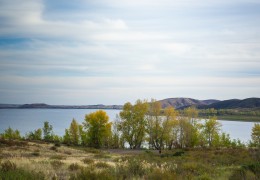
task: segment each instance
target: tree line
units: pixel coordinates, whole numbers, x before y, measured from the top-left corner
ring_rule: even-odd
[[[126,148],[135,149],[146,148],[158,150],[160,152],[164,149],[184,148],[205,147],[245,147],[246,145],[239,140],[231,140],[229,135],[221,131],[221,125],[214,115],[205,120],[201,120],[198,116],[199,111],[194,108],[188,108],[182,111],[177,111],[172,107],[168,107],[163,110],[159,101],[152,99],[150,102],[138,100],[133,104],[129,103],[125,103],[122,110],[112,124],[109,120],[109,118],[105,111],[100,110],[86,115],[83,123],[79,124],[74,118],[69,127],[65,129],[65,133],[63,137],[54,134],[52,125],[50,125],[48,121],[44,122],[43,128],[37,129],[26,134],[25,137],[21,137],[20,132],[11,128],[6,129],[0,136],[1,139],[17,139],[38,140],[42,140],[49,142],[63,143],[69,145],[78,145],[97,148]],[[256,123],[252,129],[251,140],[248,145],[254,147],[260,147],[260,124]]]

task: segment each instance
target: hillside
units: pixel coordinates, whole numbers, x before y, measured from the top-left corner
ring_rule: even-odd
[[[244,108],[259,108],[260,106],[260,98],[247,98],[242,100],[236,99],[226,100],[214,103],[209,105],[199,106],[197,107],[203,109],[209,108],[220,109],[227,109]]]
[[[200,100],[189,98],[170,98],[166,99],[160,100],[161,103],[163,108],[165,108],[169,106],[172,106],[177,109],[180,109],[191,106],[202,106],[211,104],[217,102],[219,102],[219,100],[209,99],[211,100]]]

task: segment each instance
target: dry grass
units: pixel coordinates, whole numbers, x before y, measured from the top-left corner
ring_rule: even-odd
[[[259,173],[254,173],[259,171],[260,166],[259,161],[259,150],[255,149],[235,149],[231,148],[215,149],[193,149],[165,151],[160,155],[157,151],[115,150],[109,152],[87,148],[80,147],[56,146],[53,144],[30,142],[22,145],[9,144],[0,146],[0,163],[7,162],[13,163],[18,170],[22,169],[31,172],[44,174],[45,179],[76,179],[87,176],[93,179],[156,179],[162,178],[167,179],[227,179],[232,176],[235,179],[239,179],[241,174],[248,178],[260,178]]]
[[[49,179],[56,177],[60,179],[68,179],[71,175],[72,171],[68,171],[69,168],[76,169],[82,167],[88,167],[89,165],[88,163],[84,163],[84,159],[91,159],[93,163],[103,163],[102,159],[96,159],[98,158],[92,159],[100,152],[98,151],[90,150],[88,151],[71,147],[62,146],[58,147],[53,144],[30,142],[22,146],[18,146],[14,145],[10,146],[1,146],[0,149],[1,153],[0,157],[3,161],[8,160],[13,163],[18,167],[16,168],[21,168],[25,169],[29,171],[37,172],[41,172]],[[105,160],[110,162],[107,164],[114,164],[113,159],[110,158]],[[105,157],[103,154],[100,156]]]

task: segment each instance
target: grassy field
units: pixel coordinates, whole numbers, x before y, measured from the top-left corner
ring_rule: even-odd
[[[256,116],[251,116],[235,115],[220,115],[222,116],[217,116],[217,119],[220,120],[238,121],[247,122],[260,122],[260,117]],[[206,118],[206,119],[210,116],[200,116],[202,115],[198,116],[201,118]]]
[[[256,116],[250,116],[234,115],[224,115],[222,116],[221,116],[216,117],[220,120],[227,120],[236,121],[240,121],[255,122],[260,122],[260,117]]]
[[[0,144],[0,179],[150,179],[237,179],[260,179],[260,150],[258,149],[201,149],[192,149],[164,151],[160,155],[157,151],[141,150],[100,150],[88,148],[63,146],[63,145],[39,142],[10,141],[2,141]]]

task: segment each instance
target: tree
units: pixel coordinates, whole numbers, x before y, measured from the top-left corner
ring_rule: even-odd
[[[84,146],[87,145],[87,133],[83,130],[83,126],[81,125],[79,125],[79,129],[80,141],[81,141],[80,144]]]
[[[211,147],[211,146],[216,145],[218,144],[219,140],[219,133],[221,126],[221,124],[217,121],[216,117],[211,117],[210,119],[206,120],[204,125],[203,128],[203,133],[206,139],[207,143],[207,145]]]
[[[75,145],[78,145],[79,143],[79,137],[80,139],[79,130],[79,126],[76,120],[74,119],[73,119],[70,125],[69,131],[71,143]]]
[[[120,133],[118,129],[119,119],[118,114],[117,117],[115,121],[113,123],[112,132],[111,143],[111,147],[117,149],[121,147],[120,138]]]
[[[180,147],[193,147],[199,144],[200,131],[201,125],[199,122],[198,114],[198,110],[194,108],[187,108],[187,110],[186,108],[181,116],[180,114],[179,121],[179,129],[180,127],[179,134],[179,141]]]
[[[169,142],[171,134],[170,134],[175,123],[176,115],[176,113],[173,107],[167,107],[164,111],[164,116],[161,115],[161,103],[158,101],[154,100],[153,99],[149,105],[149,111],[147,121],[147,131],[149,135],[149,145],[156,149],[160,151],[158,152],[161,153],[161,151],[165,146],[167,141]]]
[[[42,138],[42,129],[38,128],[40,129],[38,129],[33,132],[32,131],[28,133],[30,134],[27,135],[27,139],[32,140],[41,140]]]
[[[260,123],[255,123],[252,129],[252,131],[251,136],[253,145],[257,147],[260,147]]]
[[[130,149],[136,149],[140,148],[143,142],[145,137],[147,120],[146,120],[145,116],[148,111],[148,105],[146,101],[137,100],[135,104],[136,105],[133,105],[129,102],[124,105],[122,110],[119,115],[120,115],[120,121],[118,125],[118,130],[122,133],[122,137],[129,145]]]
[[[98,110],[98,111],[91,113],[85,116],[85,119],[84,126],[87,130],[88,143],[90,147],[98,148],[102,147],[106,142],[108,137],[111,135],[111,127],[112,123],[109,122],[109,118],[106,112],[102,110]]]
[[[71,143],[70,134],[68,129],[65,129],[65,135],[63,137],[63,143],[68,144],[70,144]]]
[[[18,139],[21,139],[20,132],[17,130],[13,130],[10,126],[9,128],[5,130],[4,134],[1,136],[5,139],[12,140]]]
[[[53,139],[53,134],[54,136],[53,132],[53,128],[52,125],[50,125],[48,121],[45,121],[44,123],[44,127],[42,128],[43,132],[44,140],[47,141],[52,141]]]

